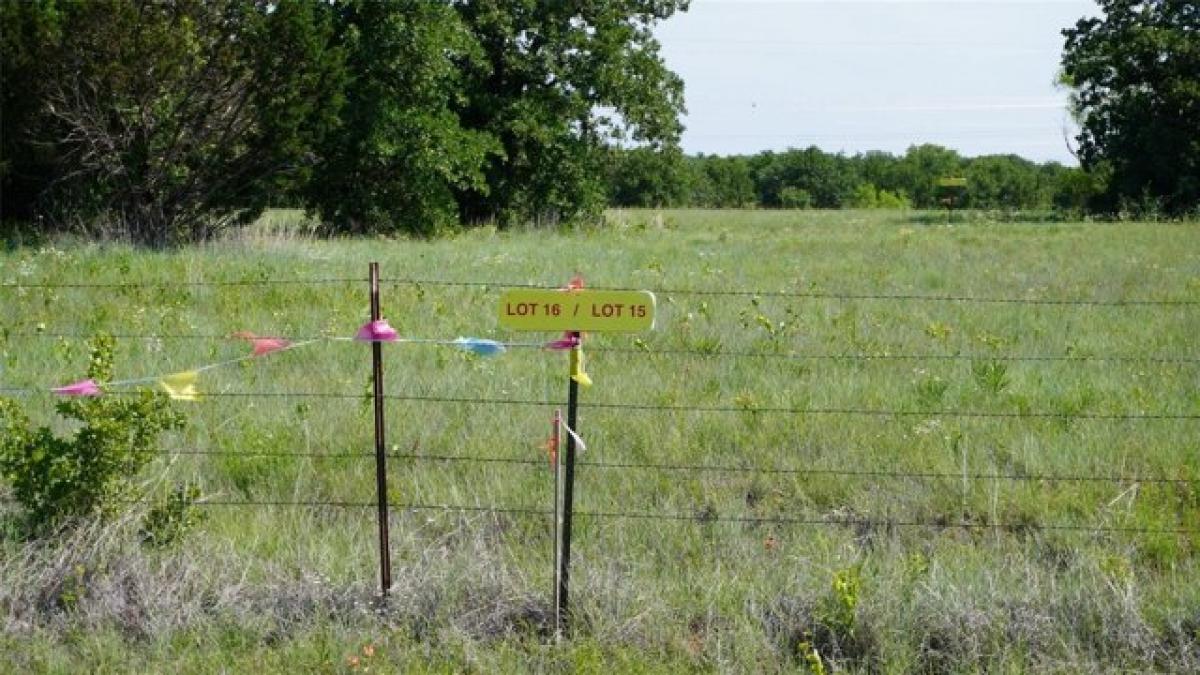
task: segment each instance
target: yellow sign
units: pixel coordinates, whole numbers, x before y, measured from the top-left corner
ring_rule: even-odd
[[[647,291],[585,290],[514,289],[505,292],[500,299],[499,318],[502,327],[520,331],[578,331],[601,332],[636,332],[654,328],[655,296]]]

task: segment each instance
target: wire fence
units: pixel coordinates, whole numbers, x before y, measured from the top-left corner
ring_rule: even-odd
[[[599,285],[588,289],[621,291],[650,290],[656,294],[693,296],[814,299],[848,301],[857,300],[945,302],[1044,306],[1139,307],[1200,306],[1200,299],[1188,298],[1114,298],[1049,298],[978,296],[949,294],[881,293],[757,289],[721,289],[665,288],[652,289]],[[123,282],[70,283],[28,282],[0,282],[0,288],[17,289],[90,289],[188,287],[234,287],[288,285],[320,285],[366,283],[364,278],[310,278],[268,279],[227,281],[180,281],[174,280]],[[505,280],[486,281],[407,278],[383,278],[380,283],[423,287],[515,288],[538,289],[554,289],[560,287],[550,284]]]
[[[177,287],[186,288],[209,287],[233,287],[315,285],[361,284],[368,282],[365,278],[296,278],[288,279],[267,278],[263,279],[209,281],[187,281],[171,280],[116,282],[63,283],[53,282],[0,282],[0,288],[19,289],[108,289],[131,288],[164,288]]]
[[[990,531],[1024,535],[1039,532],[1191,536],[1200,535],[1200,528],[1041,521],[1028,519],[986,521],[951,515],[926,518],[792,512],[769,515],[722,512],[708,505],[685,511],[613,509],[575,510],[575,518],[704,526],[818,527],[850,529],[857,535],[900,529]],[[703,476],[786,477],[797,480],[837,477],[854,480],[1007,482],[1053,489],[1063,484],[1114,485],[1124,488],[1145,485],[1194,491],[1200,479],[1184,476],[1063,472],[909,470],[845,466],[773,466],[758,464],[580,459],[574,467],[621,474],[637,471]],[[1186,411],[987,410],[931,409],[739,403],[735,405],[614,400],[587,401],[581,408],[590,412],[717,415],[721,414],[901,418],[945,418],[1011,420],[1064,420],[1141,423],[1194,422],[1200,414]],[[1003,362],[1045,364],[1110,363],[1184,365],[1200,363],[1200,354],[1047,353],[1035,354],[953,353],[825,352],[737,350],[717,345],[660,347],[639,343],[633,347],[597,346],[587,351],[651,359],[685,358],[851,362]],[[1062,298],[805,290],[672,288],[654,289],[660,296],[679,296],[855,302],[921,302],[1026,307],[1190,310],[1200,304],[1195,298]],[[558,510],[526,505],[425,503],[421,502],[381,504],[375,501],[272,499],[230,499],[214,494],[195,503],[197,507],[239,509],[381,509],[386,513],[469,513],[557,519]],[[548,469],[546,458],[407,452],[372,453],[343,451],[225,450],[199,448],[170,451],[167,456],[270,458],[376,462],[381,460]],[[236,280],[176,280],[90,283],[2,282],[0,290],[103,290],[153,288],[229,288],[366,285],[367,278],[339,277],[331,278],[259,278]],[[380,400],[428,405],[558,407],[566,403],[559,399],[390,393]],[[298,399],[371,401],[371,394],[327,391],[223,391],[204,391],[201,400]],[[527,282],[394,278],[380,280],[393,286],[488,289],[497,288],[549,289],[556,286]],[[111,337],[128,340],[221,340],[233,337],[227,334],[122,332]],[[0,330],[0,339],[84,339],[90,335],[52,330]],[[50,394],[49,390],[9,387],[0,389],[0,394]],[[276,337],[296,341],[348,339],[322,335]],[[504,346],[537,349],[541,343],[508,342]],[[107,395],[136,395],[137,391],[113,388]],[[645,290],[616,286],[597,286],[593,290]],[[447,344],[444,340],[409,339],[412,343]],[[12,496],[0,496],[0,503],[16,504]]]
[[[1127,363],[1142,364],[1200,364],[1200,357],[1176,355],[1078,354],[1054,355],[1050,354],[946,353],[828,353],[770,352],[742,350],[661,347],[648,345],[637,347],[590,347],[588,352],[634,355],[649,358],[667,356],[683,356],[722,359],[754,359],[808,361],[930,361],[999,362]],[[113,339],[134,340],[191,340],[206,341],[231,339],[231,334],[125,333],[104,333]],[[27,331],[0,331],[0,337],[28,339],[41,339],[82,340],[94,337],[94,333]],[[279,334],[271,337],[298,342],[307,341],[318,341],[335,337],[327,334],[309,335]],[[544,344],[531,342],[501,342],[505,347],[523,349],[542,349]],[[412,344],[441,344],[443,340],[413,341]]]
[[[949,472],[880,470],[812,467],[785,467],[713,464],[649,462],[622,462],[581,460],[576,463],[577,467],[617,470],[644,470],[670,472],[813,476],[833,476],[896,479],[998,481],[1046,483],[1106,483],[1123,484],[1200,485],[1200,478],[1176,478],[1148,475],[1049,474],[1043,473],[992,473],[957,471]],[[169,455],[190,456],[215,456],[322,459],[373,461],[376,457],[373,453],[357,452],[190,450],[172,450]],[[384,453],[388,459],[427,462],[517,465],[543,469],[547,467],[547,460],[524,457],[511,457],[409,453]]]
[[[925,520],[838,515],[828,516],[721,516],[708,509],[699,509],[691,513],[575,510],[574,516],[594,519],[651,521],[665,523],[708,525],[727,524],[750,525],[818,526],[879,530],[910,528],[941,530],[968,530],[1031,534],[1037,532],[1084,532],[1114,534],[1161,535],[1200,535],[1200,528],[1132,526],[1119,526],[1095,524],[1043,523],[1021,522],[1017,523],[960,521],[944,518]],[[255,509],[277,507],[313,509],[375,509],[378,505],[374,502],[330,500],[229,500],[210,498],[195,502],[195,506],[210,508],[248,508]],[[551,509],[528,506],[473,505],[451,504],[393,503],[388,507],[392,513],[415,512],[477,513],[531,516],[550,518],[556,513]],[[16,503],[12,498],[0,498],[1,503]]]
[[[580,407],[591,410],[615,410],[638,412],[771,414],[829,416],[904,417],[935,417],[1013,420],[1024,419],[1055,419],[1089,421],[1200,421],[1200,413],[1113,413],[1018,411],[1009,412],[944,409],[898,409],[835,407],[800,407],[747,405],[698,405],[609,402],[587,402]],[[414,403],[533,407],[565,405],[563,400],[387,394],[381,399]],[[370,393],[348,393],[308,391],[206,391],[196,399],[233,399],[278,398],[370,401]],[[23,388],[0,388],[0,394],[53,395],[50,390]],[[142,395],[138,390],[115,390],[107,393],[116,396]]]

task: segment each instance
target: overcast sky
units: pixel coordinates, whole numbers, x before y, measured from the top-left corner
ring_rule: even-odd
[[[1060,31],[1084,16],[1099,13],[1092,0],[693,0],[691,9],[664,22],[657,31],[666,62],[686,82],[685,152],[727,154],[816,145],[828,151],[860,152],[877,148],[901,154],[910,144],[932,142],[954,148],[966,155],[1015,153],[1031,159],[1074,163],[1063,140],[1063,128],[1075,129],[1066,110],[1067,92],[1055,85],[1063,41]]]

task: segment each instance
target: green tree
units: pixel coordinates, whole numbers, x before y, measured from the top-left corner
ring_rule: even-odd
[[[886,191],[899,195],[903,190],[899,169],[901,160],[890,153],[879,151],[870,151],[850,157],[849,162],[859,181],[874,185],[880,190]]]
[[[678,148],[657,149],[650,147],[628,149],[614,149],[610,166],[609,186],[610,190],[609,203],[616,206],[631,207],[660,207],[681,205],[687,200],[689,193],[689,168]]]
[[[204,238],[225,224],[255,217],[275,194],[306,181],[306,159],[315,140],[333,125],[340,101],[341,55],[330,43],[329,5],[307,2],[266,3],[258,0],[217,0],[60,2],[40,0],[27,3],[4,3],[0,34],[15,36],[4,41],[4,159],[5,216],[42,212],[58,225],[101,224],[136,241],[156,245]]]
[[[346,51],[349,79],[345,88],[346,103],[338,128],[326,136],[317,153],[319,160],[313,179],[303,191],[306,203],[335,231],[345,233],[409,231],[427,235],[458,220],[455,190],[474,190],[487,195],[482,168],[487,157],[500,149],[492,136],[484,131],[465,129],[453,108],[463,89],[462,68],[474,65],[481,55],[475,40],[449,6],[424,0],[381,2],[374,0],[347,0],[334,5],[337,43]]]
[[[965,174],[968,182],[967,205],[973,208],[996,209],[1022,209],[1038,207],[1038,167],[1034,163],[1014,155],[990,155],[971,159],[967,163]]]
[[[54,170],[53,146],[32,142],[41,136],[46,121],[42,105],[50,81],[46,46],[60,39],[62,16],[53,2],[0,2],[0,218],[30,220],[36,216],[39,194],[50,181]]]
[[[483,51],[482,63],[464,63],[465,85],[459,110],[465,128],[489,134],[500,143],[500,152],[489,156],[484,169],[485,187],[468,186],[457,190],[461,217],[466,223],[495,219],[502,224],[527,220],[567,218],[600,210],[606,191],[603,168],[608,156],[606,144],[616,138],[659,147],[674,144],[680,132],[678,117],[683,108],[682,81],[664,66],[652,26],[687,6],[686,0],[573,0],[553,3],[542,0],[464,0],[452,4]]]
[[[691,195],[688,203],[694,206],[716,208],[732,208],[743,207],[756,201],[754,181],[746,158],[738,156],[725,157],[701,155],[690,159],[693,177]]]
[[[1073,106],[1083,126],[1078,138],[1080,161],[1087,170],[1111,173],[1105,189],[1095,206],[1111,212],[1129,203],[1152,205],[1169,213],[1184,213],[1200,205],[1200,5],[1190,0],[1098,0],[1103,16],[1080,19],[1073,28],[1064,29],[1063,80],[1074,89]]]
[[[896,180],[900,188],[912,201],[914,208],[937,208],[939,204],[937,182],[940,178],[959,176],[962,169],[962,158],[954,150],[931,144],[910,147],[896,169]]]
[[[758,163],[760,167],[757,176],[757,185],[762,205],[794,207],[784,203],[783,195],[786,188],[795,188],[807,194],[813,208],[839,208],[851,195],[856,185],[856,181],[849,163],[843,156],[825,153],[814,145],[802,150],[792,149],[780,154],[764,153],[766,157]]]
[[[1057,208],[1073,212],[1083,212],[1090,208],[1106,191],[1106,184],[1107,178],[1101,166],[1101,170],[1086,171],[1080,168],[1068,168],[1057,177],[1051,203]]]

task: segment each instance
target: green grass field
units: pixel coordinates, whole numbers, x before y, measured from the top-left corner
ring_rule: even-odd
[[[367,262],[382,265],[384,314],[403,335],[422,338],[552,339],[499,330],[496,303],[504,284],[560,285],[579,271],[590,285],[656,290],[659,322],[653,334],[588,336],[585,350],[594,387],[583,391],[579,428],[589,447],[579,461],[574,546],[572,639],[556,644],[547,636],[554,576],[550,517],[487,508],[549,510],[554,484],[542,448],[555,404],[566,400],[566,356],[527,348],[488,360],[430,343],[385,345],[388,437],[392,502],[467,509],[399,509],[392,518],[394,597],[378,607],[375,520],[371,508],[209,505],[201,527],[174,550],[144,550],[127,521],[83,531],[68,542],[0,542],[0,671],[258,672],[535,671],[1091,672],[1200,670],[1200,354],[1197,304],[1046,304],[966,299],[1200,302],[1200,225],[1185,224],[1001,224],[882,212],[665,211],[611,213],[608,229],[563,232],[478,230],[434,241],[311,240],[294,214],[275,213],[239,239],[166,253],[72,243],[0,252],[0,387],[45,389],[83,377],[88,334],[120,334],[118,377],[146,377],[243,355],[246,344],[216,337],[240,330],[291,336],[352,335],[368,314]],[[202,375],[204,393],[337,393],[347,398],[212,396],[181,406],[190,422],[171,436],[144,481],[197,479],[209,502],[371,502],[375,491],[368,347],[348,342],[325,342]],[[39,284],[248,282],[242,285],[43,288]],[[18,397],[35,420],[53,420],[51,396]],[[341,279],[323,284],[256,284],[290,279]],[[521,461],[445,461],[413,454]]]

